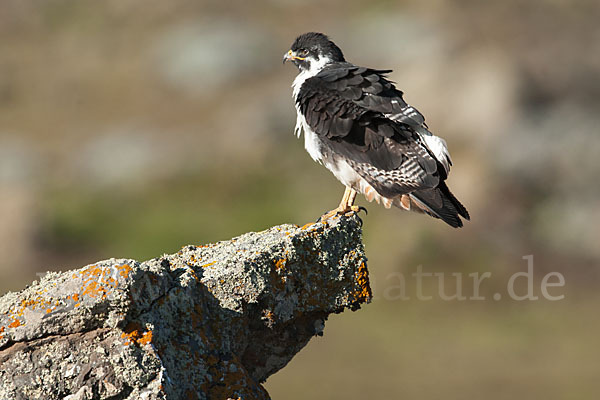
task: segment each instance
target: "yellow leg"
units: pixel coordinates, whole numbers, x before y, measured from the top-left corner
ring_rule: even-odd
[[[336,209],[330,211],[322,216],[320,219],[323,220],[330,218],[336,215],[342,215],[346,214],[350,212],[357,212],[361,209],[359,206],[355,206],[354,203],[357,193],[356,191],[349,187],[346,187],[344,194],[341,201],[339,205]]]
[[[339,211],[343,210],[346,210],[350,197],[350,196],[353,191],[351,188],[347,187],[346,186],[344,194],[337,209],[335,209]]]
[[[350,191],[347,202],[347,207],[352,211],[357,212],[361,209],[359,207],[354,205],[354,202],[356,198],[357,193],[355,190],[351,189],[350,190]]]

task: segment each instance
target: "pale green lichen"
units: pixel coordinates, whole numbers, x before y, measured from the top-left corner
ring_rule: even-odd
[[[10,293],[0,298],[0,353],[4,362],[0,369],[0,399],[33,398],[55,399],[97,393],[97,398],[152,399],[183,398],[240,398],[267,399],[268,395],[260,383],[288,363],[313,335],[321,334],[326,316],[368,302],[371,296],[359,223],[356,217],[337,217],[328,221],[298,226],[284,225],[256,233],[248,233],[232,240],[204,246],[185,246],[177,253],[141,263],[131,260],[105,260],[74,271],[49,275],[19,293]]]

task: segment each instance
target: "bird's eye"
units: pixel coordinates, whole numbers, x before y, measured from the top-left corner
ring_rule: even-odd
[[[298,55],[302,57],[306,57],[309,53],[310,52],[306,49],[301,49],[298,51]]]

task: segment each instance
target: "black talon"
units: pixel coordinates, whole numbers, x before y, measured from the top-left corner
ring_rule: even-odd
[[[359,206],[358,209],[357,215],[360,211],[364,211],[366,216],[367,214],[368,216],[368,211],[365,207],[361,206]]]

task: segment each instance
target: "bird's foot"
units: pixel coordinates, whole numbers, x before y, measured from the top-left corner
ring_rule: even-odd
[[[349,207],[350,209],[349,213],[350,212],[355,212],[353,213],[357,214],[361,211],[364,211],[366,216],[367,214],[368,216],[368,211],[365,207],[361,206],[358,206],[354,205]]]
[[[348,215],[353,214],[357,214],[357,216],[360,211],[364,211],[366,215],[368,212],[365,207],[361,206],[351,205],[353,206],[348,206],[344,208],[339,207],[328,212],[322,215],[316,222],[321,222],[327,220],[336,216]]]

